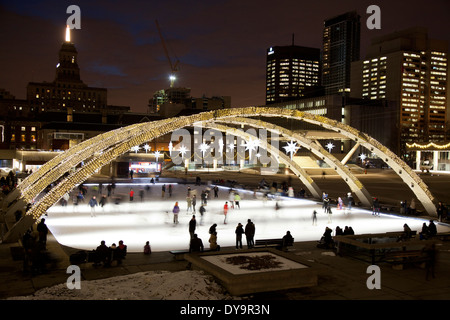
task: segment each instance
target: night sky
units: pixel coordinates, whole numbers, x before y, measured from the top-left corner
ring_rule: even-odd
[[[68,6],[74,4],[81,8],[81,30],[72,31],[72,39],[78,51],[78,62],[81,69],[81,78],[88,86],[108,88],[108,104],[130,106],[133,112],[146,112],[148,101],[155,91],[168,88],[170,70],[156,26],[155,19],[159,23],[172,59],[181,61],[176,86],[191,88],[192,97],[231,96],[233,108],[265,104],[265,74],[266,50],[271,46],[290,45],[294,33],[296,45],[322,48],[323,20],[355,9],[361,16],[361,57],[364,58],[365,52],[373,37],[415,26],[428,27],[430,37],[449,41],[450,21],[450,0],[405,1],[327,0],[303,1],[272,0],[184,1],[173,0],[155,1],[69,1],[54,0],[42,1],[0,1],[0,87],[8,91],[19,99],[25,99],[27,82],[54,81],[58,52],[64,39],[66,21],[69,16],[66,12]],[[381,30],[369,30],[366,26],[367,15],[366,10],[371,3],[381,7]]]

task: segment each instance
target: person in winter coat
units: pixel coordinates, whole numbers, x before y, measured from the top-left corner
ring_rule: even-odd
[[[194,237],[196,226],[196,222],[195,215],[193,215],[189,223],[189,228],[190,238],[193,239]]]
[[[173,211],[174,217],[173,222],[175,223],[173,224],[178,224],[178,216],[180,209],[178,205],[178,202],[176,202],[172,211]]]
[[[244,234],[244,231],[243,226],[240,222],[236,228],[235,232],[236,236],[236,249],[242,249],[242,234]]]
[[[248,222],[245,228],[245,232],[247,243],[248,249],[249,249],[253,248],[254,244],[255,226],[251,219],[248,219]]]

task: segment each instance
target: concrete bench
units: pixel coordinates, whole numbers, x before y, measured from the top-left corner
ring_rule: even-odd
[[[267,248],[271,247],[279,249],[283,248],[283,245],[288,246],[293,246],[294,239],[292,242],[284,244],[284,240],[282,238],[278,238],[276,239],[263,239],[255,240],[255,244],[254,248]]]

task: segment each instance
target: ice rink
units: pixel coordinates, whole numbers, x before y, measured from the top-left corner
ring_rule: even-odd
[[[321,204],[315,201],[283,197],[279,199],[280,210],[275,210],[276,200],[264,201],[261,194],[235,189],[241,196],[240,208],[228,209],[227,224],[224,224],[223,206],[229,195],[229,188],[220,187],[217,199],[211,190],[203,218],[198,211],[201,203],[200,194],[207,186],[172,184],[173,192],[170,198],[167,185],[164,199],[161,190],[163,183],[151,185],[150,190],[146,191],[146,185],[118,183],[113,196],[121,195],[122,201],[116,205],[111,196],[104,207],[95,207],[95,217],[91,217],[91,210],[88,204],[90,198],[94,195],[100,200],[100,195],[91,185],[87,185],[89,189],[84,203],[75,206],[72,202],[75,191],[71,195],[71,199],[67,206],[55,205],[49,209],[46,223],[58,242],[63,245],[84,250],[91,250],[97,247],[101,240],[105,240],[107,245],[123,240],[130,252],[141,252],[146,241],[149,241],[153,251],[164,251],[188,248],[190,237],[188,225],[193,213],[185,210],[188,185],[197,196],[196,214],[197,226],[196,232],[203,241],[205,248],[209,248],[209,228],[212,224],[217,223],[217,243],[223,247],[235,245],[235,229],[238,223],[246,225],[248,219],[252,220],[256,227],[255,239],[280,238],[289,230],[296,241],[314,241],[320,239],[327,226],[335,231],[337,225],[343,228],[350,225],[356,234],[371,233],[380,233],[403,230],[403,226],[406,222],[412,230],[420,231],[424,222],[428,224],[429,220],[397,216],[393,214],[383,214],[374,217],[371,211],[355,208],[350,211],[338,210],[333,206],[331,215],[324,213]],[[173,205],[178,201],[180,207],[179,222],[176,226],[173,222]],[[439,232],[450,232],[449,225],[436,223]],[[313,225],[312,214],[315,209],[317,213],[317,225]],[[132,187],[135,193],[133,202],[129,201],[129,192]],[[145,193],[141,201],[140,189]],[[103,194],[107,193],[104,185]],[[246,245],[245,236],[242,244]]]

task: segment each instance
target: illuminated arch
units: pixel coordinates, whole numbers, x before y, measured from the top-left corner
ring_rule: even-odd
[[[309,150],[325,162],[341,176],[352,192],[354,192],[364,206],[371,206],[372,204],[371,197],[369,193],[357,177],[352,174],[349,169],[342,164],[339,160],[328,152],[319,144],[312,141],[297,133],[295,133],[287,129],[265,121],[245,118],[229,118],[225,120],[215,120],[218,122],[223,122],[240,125],[243,124],[249,125],[253,127],[262,128],[282,135],[288,138],[296,141],[304,148]]]
[[[434,202],[434,198],[425,184],[411,168],[387,148],[371,137],[347,125],[325,117],[295,110],[266,107],[247,107],[216,110],[185,117],[174,118],[153,122],[137,124],[115,130],[113,134],[109,132],[97,137],[88,140],[80,146],[75,146],[76,153],[70,149],[52,162],[61,164],[59,172],[54,171],[47,165],[36,171],[24,186],[30,183],[24,190],[30,190],[22,194],[20,185],[18,189],[21,194],[17,199],[23,202],[30,201],[43,190],[31,186],[46,186],[60,178],[64,174],[69,172],[75,164],[70,161],[70,169],[66,163],[70,158],[83,159],[88,162],[72,173],[53,188],[27,212],[26,216],[9,229],[4,239],[16,238],[34,221],[40,217],[67,192],[71,191],[76,185],[83,182],[95,173],[95,171],[131,149],[131,147],[167,134],[181,128],[191,126],[198,122],[211,122],[238,117],[277,117],[290,118],[315,124],[329,130],[337,132],[358,143],[385,161],[402,179],[411,189],[429,214],[436,215],[436,208]],[[113,139],[112,135],[117,135]]]
[[[306,187],[314,198],[320,198],[322,193],[317,185],[309,175],[298,165],[294,162],[292,162],[288,156],[283,153],[279,153],[278,151],[265,141],[261,141],[261,148],[265,149],[271,153],[273,159],[276,153],[277,158],[271,161],[277,161],[282,163],[289,167],[296,174]],[[235,136],[241,137],[247,140],[255,137],[252,135],[236,128],[226,126],[212,123],[207,123],[206,127],[229,133]]]

